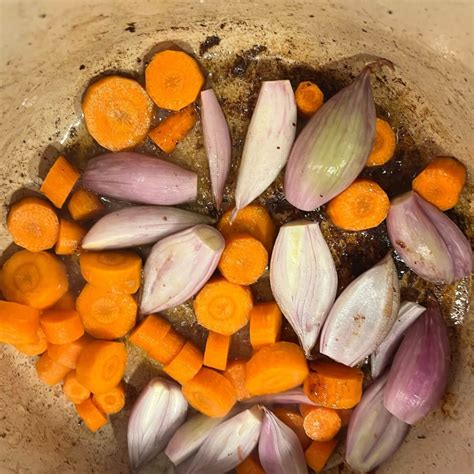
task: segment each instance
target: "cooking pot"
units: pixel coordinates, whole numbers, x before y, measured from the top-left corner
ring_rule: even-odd
[[[469,2],[399,2],[381,1],[362,2],[337,0],[263,1],[164,0],[158,1],[135,0],[2,1],[1,125],[0,198],[3,203],[0,248],[9,252],[10,239],[4,226],[8,203],[22,193],[38,189],[53,150],[67,149],[78,161],[90,152],[90,143],[76,140],[81,128],[79,97],[90,79],[106,70],[121,70],[133,75],[141,72],[148,53],[154,45],[168,39],[194,51],[208,70],[218,92],[227,94],[230,103],[242,96],[252,104],[252,94],[246,82],[250,74],[276,79],[272,65],[279,61],[303,79],[312,71],[327,84],[344,85],[368,57],[375,55],[388,58],[396,64],[396,72],[379,73],[373,82],[375,98],[380,109],[388,113],[410,139],[409,155],[416,161],[437,154],[454,155],[466,165],[470,180],[455,214],[464,231],[473,234],[470,201],[473,174],[472,7]],[[126,443],[127,410],[95,435],[79,424],[74,408],[62,396],[60,387],[46,387],[35,376],[34,360],[17,353],[12,347],[0,347],[0,471],[24,473],[128,473]],[[469,282],[449,288],[443,298],[443,310],[450,327],[453,346],[452,369],[449,386],[441,407],[415,426],[400,449],[378,472],[395,473],[405,472],[456,473],[473,472],[473,418],[474,319],[468,315]],[[130,398],[156,370],[147,365],[139,371],[129,366]],[[189,163],[203,151],[188,149],[182,158]],[[226,113],[246,113],[246,105],[239,109],[227,107]],[[243,137],[236,121],[233,132]],[[158,463],[157,472],[165,472],[164,464]]]

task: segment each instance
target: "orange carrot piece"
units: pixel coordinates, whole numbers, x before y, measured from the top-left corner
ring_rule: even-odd
[[[189,404],[198,411],[210,417],[222,417],[228,414],[237,401],[235,389],[231,382],[217,371],[203,367],[190,381],[183,385],[182,391]]]
[[[55,211],[49,203],[42,199],[34,197],[24,198],[12,205],[7,220],[7,227],[14,241],[17,245],[33,252],[37,252],[52,248],[55,244],[58,238],[59,228],[59,221]]]
[[[81,175],[78,170],[66,160],[63,156],[59,156],[50,169],[44,180],[40,190],[57,208],[62,208],[66,200]]]
[[[236,474],[265,474],[265,471],[256,457],[249,456],[240,464],[236,468]]]
[[[187,341],[181,350],[173,360],[163,367],[163,371],[182,385],[190,381],[200,370],[203,364],[203,356],[200,350],[191,342]]]
[[[150,357],[164,365],[168,365],[179,353],[183,348],[186,341],[181,335],[172,328],[170,329],[163,338],[158,345],[156,345],[147,352]]]
[[[85,333],[83,336],[76,340],[67,344],[48,344],[48,355],[56,362],[72,369],[76,369],[77,361],[82,350],[88,343],[92,341],[92,338]]]
[[[79,189],[72,195],[68,205],[68,210],[74,220],[87,220],[95,217],[104,210],[104,206],[97,195],[84,189]]]
[[[80,255],[80,264],[81,272],[86,281],[98,287],[120,293],[133,294],[139,289],[141,281],[142,261],[139,255],[130,251],[103,251],[99,252],[85,252]]]
[[[380,166],[388,162],[393,157],[396,146],[396,136],[389,123],[379,118],[376,119],[375,141],[371,152],[368,158],[366,165],[370,167],[375,166]]]
[[[268,302],[255,305],[250,314],[250,340],[252,347],[255,351],[266,345],[274,344],[279,340],[282,322],[282,314],[278,306],[275,302]]]
[[[45,383],[49,385],[54,385],[60,383],[71,369],[60,364],[51,359],[47,352],[46,352],[41,355],[36,364],[36,370],[39,378]]]
[[[63,384],[63,392],[70,401],[75,404],[79,404],[83,402],[89,398],[91,394],[89,390],[82,385],[77,379],[77,375],[75,371],[72,370],[65,376]]]
[[[49,309],[44,312],[40,318],[40,322],[49,343],[54,344],[67,344],[80,338],[84,333],[84,327],[82,323],[81,318],[78,312],[74,310],[63,310]]]
[[[352,231],[357,231],[364,230],[376,227],[382,223],[387,216],[390,205],[389,198],[382,188],[375,182],[367,179],[359,179],[354,182],[340,194],[330,201],[327,207],[327,213],[333,224],[342,229]]]
[[[307,465],[314,471],[317,473],[321,472],[329,459],[331,455],[338,443],[337,439],[334,439],[324,442],[313,441],[309,447],[305,451],[305,457]]]
[[[466,169],[463,164],[453,157],[435,157],[412,182],[412,187],[419,195],[442,211],[450,209],[457,204],[466,181]]]
[[[114,75],[104,77],[89,86],[82,100],[82,108],[87,129],[94,139],[102,146],[111,151],[117,151],[132,148],[144,140],[151,125],[153,117],[153,104],[142,86],[135,80]]]
[[[137,308],[137,304],[134,298],[128,294],[118,293],[103,289],[87,283],[76,300],[77,309],[81,317],[85,330],[93,337],[104,339],[114,339],[125,336],[133,327],[136,321]]]
[[[80,354],[77,363],[76,370],[78,381],[93,393],[101,394],[109,391],[117,385],[123,377],[125,370],[127,359],[127,352],[124,344],[120,342],[116,342],[97,340],[89,343]]]
[[[38,310],[24,305],[5,301],[0,301],[0,342],[14,345],[29,344],[34,344],[38,343],[38,336],[40,313]]]
[[[60,221],[58,239],[55,248],[55,253],[58,255],[71,255],[78,252],[80,249],[82,240],[87,232],[85,229],[75,222],[61,218]]]
[[[264,273],[268,263],[268,253],[264,245],[249,234],[241,233],[237,233],[229,236],[226,240],[226,244],[219,263],[219,269],[221,273],[229,282],[241,285],[250,285],[256,282]]]
[[[255,204],[251,204],[240,210],[232,223],[230,221],[232,209],[225,212],[218,223],[218,228],[225,238],[229,237],[232,233],[248,233],[264,244],[269,253],[272,248],[275,236],[275,226],[267,210],[262,206]]]
[[[359,403],[362,395],[363,372],[359,369],[349,367],[335,362],[321,361],[311,363],[311,371],[304,384],[304,390],[309,399],[316,404],[321,406],[339,409],[347,409],[352,408]]]
[[[323,442],[333,439],[339,431],[342,425],[341,419],[337,411],[331,408],[323,407],[317,407],[304,404],[300,404],[300,411],[304,419],[303,424],[304,431],[306,432],[307,436],[313,440]]]
[[[94,403],[103,413],[108,414],[114,414],[120,412],[123,408],[125,404],[125,392],[124,385],[121,383],[109,391],[105,393],[101,394],[94,394],[92,398]]]
[[[191,105],[181,110],[170,115],[160,122],[158,126],[149,132],[149,136],[154,143],[163,151],[168,154],[172,153],[179,142],[185,138],[195,125],[197,121],[197,114],[194,106]]]
[[[311,444],[311,439],[307,435],[304,429],[303,425],[304,419],[301,414],[289,409],[285,407],[279,407],[272,410],[275,415],[284,423],[294,431],[298,438],[304,450]]]
[[[72,310],[76,308],[76,299],[73,294],[69,291],[68,291],[50,308],[52,309],[63,310]]]
[[[169,50],[165,50],[156,54],[146,68],[145,73],[146,89],[149,95],[158,107],[175,111],[181,110],[195,101],[199,92],[204,84],[204,77],[197,62],[189,55],[181,51]]]
[[[236,391],[238,401],[244,400],[249,398],[252,396],[245,386],[245,371],[246,361],[240,360],[236,360],[228,362],[226,370],[223,374],[227,379],[231,381]]]
[[[199,324],[211,331],[224,335],[232,335],[247,324],[253,304],[250,290],[248,288],[229,282],[222,278],[217,278],[205,285],[196,296],[194,303],[194,309]]]
[[[310,81],[304,81],[299,84],[295,92],[295,99],[298,111],[300,115],[306,118],[309,118],[315,114],[318,109],[322,106],[324,99],[324,95],[317,85]]]
[[[224,371],[227,366],[227,360],[231,342],[231,336],[226,336],[210,331],[207,338],[204,356],[204,364],[205,366]]]
[[[31,252],[27,250],[23,250],[14,254],[5,262],[0,275],[0,284],[3,295],[7,300],[33,307],[39,309],[43,309],[53,305],[65,294],[68,289],[68,279],[65,266],[62,262],[52,255],[45,252]]]
[[[45,335],[43,330],[39,324],[37,332],[38,339],[37,342],[31,343],[21,344],[15,345],[16,349],[20,352],[28,356],[34,356],[42,354],[48,349],[48,343]]]
[[[91,398],[89,398],[81,403],[76,405],[76,410],[81,419],[83,420],[89,430],[94,433],[107,423],[107,418],[93,402]]]
[[[260,395],[278,393],[301,385],[308,375],[308,369],[303,351],[297,344],[286,342],[276,342],[278,343],[263,347],[253,355],[246,365],[246,375],[245,384],[250,393],[254,395]]]
[[[350,421],[351,416],[353,411],[352,409],[339,409],[338,411],[337,409],[340,419],[341,417],[341,426],[344,427],[348,426]]]

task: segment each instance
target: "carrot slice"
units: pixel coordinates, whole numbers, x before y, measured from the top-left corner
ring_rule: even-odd
[[[70,255],[79,252],[82,240],[87,232],[85,229],[75,222],[70,221],[66,219],[60,218],[58,239],[55,248],[55,253],[58,255]]]
[[[21,344],[34,344],[38,343],[38,336],[40,313],[38,310],[24,305],[5,301],[0,301],[0,342],[16,345]]]
[[[103,251],[101,252],[86,252],[81,254],[80,259],[80,264],[81,272],[86,281],[100,288],[111,290],[121,293],[132,294],[136,292],[140,286],[141,280],[142,261],[139,255],[130,251]]]
[[[71,402],[75,404],[79,404],[90,398],[91,392],[86,388],[78,381],[76,371],[71,371],[65,376],[63,384],[63,391],[65,395]]]
[[[127,352],[124,344],[120,342],[103,341],[98,340],[90,342],[80,354],[77,363],[76,370],[78,381],[93,393],[99,394],[108,392],[117,385],[123,377],[127,360]]]
[[[94,394],[92,398],[94,403],[103,413],[108,414],[114,414],[120,412],[123,408],[125,404],[125,392],[124,385],[121,383],[109,391],[105,393],[101,394]]]
[[[199,324],[211,331],[224,335],[232,335],[247,324],[253,304],[251,294],[248,288],[229,282],[222,278],[218,278],[206,284],[197,295],[194,302],[194,309]]]
[[[68,210],[74,220],[86,220],[94,218],[104,210],[104,206],[97,195],[84,189],[79,189],[72,195],[68,205]]]
[[[8,300],[36,308],[43,309],[53,305],[65,294],[68,289],[68,281],[66,269],[63,263],[51,254],[44,252],[31,252],[27,250],[22,250],[11,256],[4,264],[0,277],[0,284],[3,295]]]
[[[334,439],[324,442],[313,441],[309,447],[305,451],[305,456],[306,462],[311,469],[317,473],[321,472],[325,466],[331,455],[338,443],[337,439]]]
[[[227,364],[227,360],[231,342],[231,336],[226,336],[210,331],[207,338],[204,356],[204,365],[220,370],[226,370]]]
[[[225,211],[218,224],[218,228],[225,238],[229,237],[232,233],[248,233],[264,244],[265,248],[270,252],[272,248],[275,236],[275,227],[269,214],[263,206],[252,204],[240,210],[232,223],[230,222],[232,210]]]
[[[388,162],[393,157],[396,146],[396,136],[389,123],[379,118],[376,119],[375,141],[371,152],[368,158],[367,165],[369,167],[382,165]]]
[[[252,396],[245,386],[245,371],[246,361],[242,360],[236,360],[228,362],[226,370],[223,374],[233,385],[236,391],[238,401],[244,400],[249,398]]]
[[[50,308],[52,309],[63,310],[72,310],[76,308],[76,299],[73,294],[69,291],[68,291]]]
[[[74,310],[63,310],[51,309],[45,311],[41,317],[40,322],[48,341],[53,344],[66,344],[74,341],[80,338],[84,333],[84,327],[82,323],[81,318],[78,312]]]
[[[198,411],[210,417],[222,417],[228,414],[237,401],[235,388],[230,381],[222,375],[214,370],[203,367],[190,381],[183,385],[182,391],[189,404]]]
[[[351,409],[339,409],[338,412],[339,416],[341,419],[341,426],[344,427],[348,426],[352,415],[353,410]]]
[[[236,474],[265,474],[265,471],[256,457],[249,456],[240,464],[236,468]]]
[[[315,403],[322,406],[339,409],[347,409],[352,408],[359,403],[362,393],[362,388],[363,374],[361,370],[333,362],[320,361],[311,364],[311,371],[304,384],[304,390],[306,395]]]
[[[41,355],[36,364],[36,370],[39,378],[45,383],[49,385],[54,385],[60,383],[71,369],[60,364],[51,359],[47,352]]]
[[[88,343],[92,341],[92,338],[85,333],[83,336],[76,340],[67,344],[48,344],[48,353],[51,358],[56,362],[72,369],[76,369],[77,361],[82,350]]]
[[[21,200],[12,205],[7,220],[7,227],[14,241],[17,245],[33,252],[37,252],[52,248],[55,244],[58,238],[59,228],[59,221],[55,211],[50,204],[42,199],[30,197]]]
[[[149,132],[149,136],[154,143],[163,151],[169,154],[173,152],[179,142],[190,132],[197,122],[197,114],[195,108],[191,105],[177,112],[173,113],[160,122],[158,126]]]
[[[268,263],[268,253],[264,245],[249,234],[240,233],[230,235],[226,240],[226,244],[219,263],[219,269],[221,273],[226,279],[232,283],[243,285],[250,285],[254,283],[263,275]]]
[[[82,108],[87,129],[94,139],[102,146],[111,151],[117,151],[132,148],[144,140],[150,127],[153,116],[153,104],[142,86],[135,80],[114,75],[101,78],[89,86],[82,100]]]
[[[413,191],[415,191],[427,201],[439,208],[442,212],[452,208],[457,204],[466,181],[466,167],[456,159],[451,157],[435,157],[412,182]]]
[[[59,156],[55,162],[51,167],[41,186],[40,191],[58,208],[62,208],[62,207],[80,176],[80,172],[62,156]]]
[[[194,102],[204,83],[204,77],[197,62],[189,55],[181,51],[167,50],[159,52],[155,55],[145,70],[146,89],[149,95],[158,107],[175,111],[180,110]]]
[[[282,322],[282,314],[278,306],[275,302],[267,302],[255,305],[250,314],[250,341],[254,350],[257,350],[266,345],[273,344],[279,340]]]
[[[295,99],[298,111],[300,115],[306,118],[309,118],[315,114],[318,109],[322,106],[324,99],[324,95],[317,85],[310,81],[304,81],[299,84],[295,92]]]
[[[134,298],[127,294],[117,293],[103,289],[87,283],[76,300],[77,309],[81,317],[85,330],[94,337],[105,339],[114,339],[125,336],[135,325],[137,310],[137,304]]]
[[[263,347],[253,355],[246,365],[246,375],[245,384],[250,393],[254,395],[258,395],[278,393],[301,385],[308,375],[308,369],[303,351],[297,344],[286,342],[276,342],[278,343]]]
[[[39,355],[45,352],[48,348],[48,343],[45,335],[43,330],[39,324],[37,334],[38,339],[37,342],[31,343],[21,344],[15,345],[16,349],[20,352],[26,355],[30,356],[34,356]]]
[[[98,431],[101,427],[107,423],[107,418],[96,406],[93,402],[91,398],[89,398],[81,403],[76,405],[76,410],[78,414],[84,422],[89,430],[92,432]]]
[[[341,419],[337,411],[331,408],[323,407],[316,407],[311,405],[301,404],[300,407],[300,411],[304,419],[303,426],[305,431],[309,438],[316,441],[328,441],[334,438],[339,431],[342,425]]]
[[[359,179],[354,182],[340,194],[330,201],[327,207],[327,213],[333,224],[342,229],[352,231],[357,231],[364,230],[376,227],[384,221],[387,216],[390,205],[389,198],[382,188],[375,182],[367,179]]]
[[[306,449],[311,443],[311,439],[307,435],[304,429],[303,424],[304,419],[301,414],[289,409],[285,407],[279,407],[272,410],[275,415],[284,423],[294,431],[298,438],[303,448]]]
[[[200,370],[203,364],[203,356],[200,350],[191,342],[187,341],[174,359],[167,365],[163,366],[163,371],[182,385],[190,381]]]

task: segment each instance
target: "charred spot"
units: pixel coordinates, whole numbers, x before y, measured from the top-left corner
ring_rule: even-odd
[[[199,51],[200,56],[202,56],[210,49],[220,44],[220,37],[216,35],[211,35],[213,36],[207,36],[205,40],[200,44]]]

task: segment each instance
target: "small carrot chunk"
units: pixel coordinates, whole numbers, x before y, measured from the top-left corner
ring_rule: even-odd
[[[91,392],[86,388],[78,381],[76,372],[72,370],[65,376],[63,384],[63,392],[68,399],[73,403],[77,405],[90,398]]]
[[[92,398],[94,403],[103,413],[108,414],[114,414],[120,412],[123,408],[125,404],[125,390],[124,385],[121,383],[109,391],[105,393],[101,394],[94,394]]]
[[[81,419],[83,420],[87,427],[91,432],[96,432],[103,426],[108,422],[107,418],[96,406],[93,402],[91,398],[89,398],[81,403],[76,405],[76,410]]]
[[[86,220],[94,218],[104,210],[104,206],[98,196],[91,192],[84,189],[79,189],[72,195],[68,205],[68,210],[73,219],[77,221]]]
[[[360,231],[376,227],[382,223],[387,216],[390,205],[389,198],[382,188],[375,182],[367,179],[359,179],[354,182],[340,194],[330,201],[327,207],[327,213],[333,224],[342,229],[352,231]]]
[[[317,473],[321,472],[327,463],[338,442],[336,438],[328,441],[324,442],[313,441],[309,447],[305,451],[305,457],[307,465],[314,471]]]
[[[0,301],[0,342],[14,345],[29,344],[34,344],[38,343],[38,336],[40,313],[37,309],[17,303],[4,301]]]
[[[396,146],[396,135],[389,123],[379,118],[376,119],[375,137],[375,141],[367,162],[367,166],[371,167],[374,166],[380,166],[388,162],[393,157]]]
[[[132,148],[144,140],[151,125],[153,117],[153,104],[143,87],[135,80],[114,75],[104,77],[89,86],[82,100],[82,108],[87,129],[93,138],[102,146],[108,150],[116,152],[122,150]]]
[[[256,457],[249,456],[240,464],[236,468],[236,474],[265,474],[265,471]]]
[[[279,340],[282,322],[282,314],[278,306],[275,302],[268,302],[255,305],[250,314],[250,340],[252,347],[255,351],[266,345],[274,344]]]
[[[226,370],[223,374],[227,379],[231,381],[236,391],[238,401],[244,400],[249,398],[252,396],[245,386],[245,371],[246,361],[240,360],[237,360],[228,362]]]
[[[199,92],[204,84],[204,77],[197,62],[190,56],[182,51],[168,50],[164,50],[156,54],[146,68],[145,73],[146,89],[149,95],[158,107],[175,111],[181,110],[195,101]]]
[[[60,221],[58,239],[55,248],[55,253],[58,255],[70,255],[79,252],[82,240],[87,232],[85,229],[75,222],[61,218]]]
[[[45,311],[40,318],[40,322],[48,341],[53,344],[66,344],[74,341],[80,338],[84,333],[84,327],[82,323],[81,318],[78,312],[74,310],[61,310],[51,309]]]
[[[77,361],[82,350],[88,343],[92,341],[92,338],[85,333],[83,336],[76,340],[72,342],[65,344],[48,344],[48,355],[56,362],[72,369],[76,369]]]
[[[63,310],[72,310],[76,308],[76,299],[73,294],[69,291],[68,291],[50,308],[52,309]]]
[[[39,324],[37,332],[38,339],[37,342],[31,343],[21,344],[15,345],[16,349],[20,352],[26,355],[30,356],[34,356],[42,354],[48,349],[48,343],[46,337],[43,330]]]
[[[149,132],[149,136],[154,143],[163,151],[168,154],[172,153],[179,142],[185,138],[195,125],[197,121],[197,114],[195,108],[191,105],[170,115],[160,122],[158,126]]]
[[[7,220],[7,227],[15,243],[20,246],[32,252],[37,252],[51,248],[55,245],[58,238],[59,228],[59,221],[55,211],[49,203],[42,199],[34,197],[24,198],[12,205]]]
[[[49,385],[54,385],[60,383],[71,369],[60,364],[51,359],[47,352],[46,352],[41,355],[36,364],[36,370],[39,378],[45,383]]]
[[[139,255],[130,251],[103,251],[99,252],[85,252],[80,255],[80,264],[81,272],[85,280],[95,286],[121,293],[132,294],[139,289],[141,281],[142,261]]]
[[[191,342],[187,341],[174,359],[169,363],[163,367],[163,371],[182,385],[190,381],[200,370],[203,364],[203,356],[200,350]]]
[[[3,295],[7,300],[40,309],[43,309],[53,305],[65,294],[68,289],[68,279],[65,266],[61,261],[52,255],[46,252],[31,252],[27,250],[21,250],[10,257],[4,264],[0,276],[0,284]]]
[[[190,405],[198,411],[210,417],[222,417],[228,414],[237,401],[235,389],[231,382],[217,371],[203,367],[190,381],[183,385],[182,390],[183,394]]]
[[[304,81],[299,84],[295,92],[295,99],[298,111],[302,117],[311,118],[322,105],[324,100],[324,95],[317,85],[310,81]]]
[[[300,407],[300,411],[304,419],[303,424],[304,430],[309,438],[316,441],[328,441],[334,438],[339,431],[342,424],[341,419],[337,411],[331,408],[323,407],[319,407],[303,404]]]
[[[104,339],[114,339],[125,336],[133,327],[136,321],[137,308],[137,304],[134,298],[127,294],[113,292],[87,283],[76,300],[77,309],[82,319],[84,327],[88,334],[94,337]]]
[[[272,410],[275,415],[284,423],[294,431],[298,438],[304,450],[311,444],[311,440],[306,433],[303,426],[304,419],[301,414],[289,409],[285,407],[279,407]]]
[[[248,233],[264,244],[269,253],[272,248],[275,236],[275,226],[268,212],[263,206],[252,204],[240,210],[232,223],[230,222],[232,209],[225,212],[218,223],[218,229],[226,239],[232,234],[237,233]]]
[[[127,359],[127,352],[124,344],[120,342],[116,342],[97,340],[89,343],[80,354],[77,363],[76,370],[78,381],[94,394],[100,394],[108,392],[120,382],[124,375]]]
[[[445,211],[452,208],[459,202],[460,196],[466,181],[466,167],[456,159],[451,157],[436,157],[430,162],[412,182],[412,187],[419,195],[442,211]]]
[[[204,364],[205,366],[224,371],[227,366],[227,360],[231,342],[231,336],[226,336],[210,331],[207,338],[204,356]]]
[[[206,284],[197,295],[194,302],[194,309],[199,324],[211,331],[224,335],[232,335],[247,324],[253,304],[250,290],[246,287],[229,282],[222,278],[218,278]]]
[[[58,208],[62,208],[67,198],[78,180],[80,176],[80,172],[62,156],[60,156],[51,167],[43,182],[40,191]]]
[[[361,370],[353,368],[334,362],[319,361],[311,364],[311,371],[304,383],[304,390],[309,399],[318,405],[331,408],[340,409],[347,409],[352,408],[359,403],[362,395],[362,390],[363,374]]]
[[[172,328],[170,328],[161,341],[147,352],[150,357],[162,364],[167,365],[177,356],[184,346],[185,342],[186,342],[184,338]]]
[[[245,384],[250,393],[254,395],[262,395],[282,392],[298,386],[302,384],[308,375],[308,369],[303,351],[297,344],[286,342],[276,342],[278,343],[263,347],[253,355],[246,365],[246,375]]]

